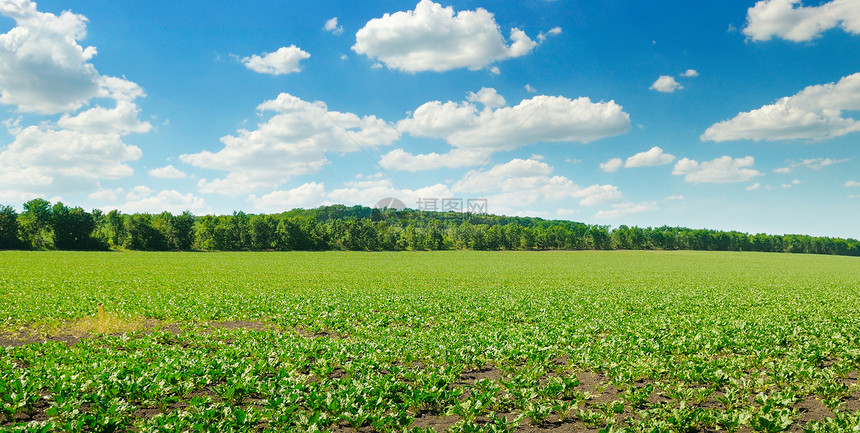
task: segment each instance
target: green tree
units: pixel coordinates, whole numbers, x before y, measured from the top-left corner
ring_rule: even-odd
[[[276,218],[270,215],[255,215],[250,217],[249,223],[250,235],[250,248],[253,250],[269,250],[276,249],[278,245],[278,222]]]
[[[39,249],[51,248],[53,245],[53,234],[51,231],[51,211],[50,202],[41,198],[37,198],[29,201],[24,204],[24,212],[20,215],[19,220],[20,229],[24,243],[30,248]]]
[[[153,226],[152,215],[139,213],[131,215],[124,215],[124,222],[126,235],[123,247],[133,250],[156,251],[166,249],[167,242],[163,234]]]
[[[91,249],[95,246],[91,237],[96,225],[93,215],[85,211],[81,207],[69,208],[61,202],[57,202],[53,207],[51,211],[51,226],[54,236],[54,245],[57,249],[68,250],[74,250]]]
[[[18,222],[18,214],[12,206],[0,205],[0,250],[5,249],[13,249],[20,248],[21,245],[18,236],[19,227]]]

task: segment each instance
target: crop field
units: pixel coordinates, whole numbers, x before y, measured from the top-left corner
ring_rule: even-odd
[[[446,252],[382,253],[128,253],[0,252],[0,431],[132,431],[537,432],[860,432],[860,258],[756,253],[672,252]]]

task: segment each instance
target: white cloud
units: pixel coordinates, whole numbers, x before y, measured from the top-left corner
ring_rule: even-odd
[[[624,161],[620,158],[613,158],[606,162],[600,164],[600,168],[606,172],[614,172],[622,167],[629,168],[655,166],[670,164],[676,159],[674,155],[664,153],[660,147],[655,146],[647,151],[641,152],[629,157]]]
[[[22,172],[30,175],[18,178],[13,184],[33,186],[34,182],[52,189],[65,190],[78,182],[72,182],[75,178],[84,180],[89,186],[95,183],[87,180],[106,179],[117,179],[133,175],[133,169],[124,162],[139,159],[143,154],[138,147],[125,144],[117,133],[95,134],[72,130],[54,129],[45,129],[35,126],[29,126],[18,133],[12,143],[0,153],[0,174]]]
[[[678,161],[675,166],[672,173],[674,175],[684,175],[687,182],[694,183],[727,183],[744,182],[763,174],[751,168],[754,164],[754,158],[750,156],[734,159],[729,156],[724,156],[713,160],[700,163],[694,160],[684,158]]]
[[[695,77],[699,76],[699,72],[693,69],[689,69],[680,75],[683,77]]]
[[[140,200],[146,197],[148,197],[152,194],[153,190],[143,185],[139,185],[132,188],[126,195],[126,199],[131,200]]]
[[[806,159],[800,162],[804,166],[816,170],[832,165],[841,163],[849,161],[851,159],[842,159],[820,158],[814,158],[812,159]]]
[[[102,188],[100,184],[97,184],[97,189],[93,192],[88,195],[88,199],[97,201],[102,202],[111,202],[116,200],[125,193],[123,188],[110,189]]]
[[[133,100],[146,95],[141,87],[127,79],[100,75],[89,61],[97,54],[94,47],[82,47],[77,43],[86,37],[86,17],[66,11],[59,15],[39,12],[35,3],[28,0],[0,1],[0,13],[15,20],[16,26],[0,36],[0,103],[17,106],[18,111],[45,114],[63,114],[57,119],[43,119],[36,125],[22,126],[22,117],[4,123],[15,140],[0,150],[0,184],[11,194],[30,194],[33,190],[53,194],[101,191],[98,180],[123,178],[133,174],[133,170],[126,162],[139,159],[142,155],[140,148],[124,144],[122,136],[131,133],[143,133],[152,129],[151,125],[138,119],[139,110]],[[93,99],[111,99],[114,105],[113,109],[95,105],[81,112],[74,113]]]
[[[85,131],[96,133],[118,133],[124,135],[130,133],[146,133],[152,129],[151,123],[145,121],[141,122],[138,118],[139,109],[134,103],[123,101],[118,101],[115,108],[109,109],[97,106],[73,116],[65,114],[58,120],[57,125],[72,130]]]
[[[187,174],[179,170],[172,165],[167,165],[167,166],[149,170],[148,173],[150,176],[158,178],[175,179],[183,178],[187,177]]]
[[[706,130],[700,139],[719,142],[723,141],[748,139],[757,141],[764,140],[812,139],[819,140],[841,136],[854,132],[860,131],[860,122],[851,118],[842,117],[842,111],[860,110],[860,72],[842,78],[838,83],[810,86],[793,96],[780,98],[777,102],[752,111],[740,113],[732,119],[714,124]]]
[[[664,153],[660,147],[655,146],[647,151],[638,153],[626,159],[624,167],[628,168],[652,166],[656,166],[669,164],[675,160],[675,156],[673,155]]]
[[[440,154],[434,152],[427,154],[423,154],[413,155],[401,149],[395,149],[382,156],[380,160],[380,166],[389,169],[393,169],[412,172],[440,168],[455,168],[479,165],[490,156],[490,152],[469,150],[455,149],[447,153]]]
[[[409,72],[428,71],[444,71],[461,68],[480,69],[498,61],[528,54],[537,44],[518,28],[510,29],[510,46],[506,41],[494,19],[493,14],[482,8],[455,13],[453,7],[444,7],[430,0],[421,0],[412,11],[401,11],[371,20],[356,33],[356,42],[352,50],[384,63],[388,68]]]
[[[263,53],[263,55],[253,55],[242,59],[243,64],[249,69],[256,72],[273,75],[279,75],[297,72],[301,71],[300,61],[309,58],[310,54],[306,52],[294,45],[287,47],[281,47],[277,51],[270,53]]]
[[[777,173],[785,174],[793,172],[795,168],[804,167],[815,170],[818,170],[828,166],[846,162],[851,160],[849,159],[816,158],[811,158],[809,159],[805,159],[799,162],[791,162],[788,166],[775,169],[773,171]]]
[[[526,84],[524,87],[525,90],[529,93],[535,93],[536,91],[536,89],[532,86],[530,84]]]
[[[655,211],[659,209],[656,202],[648,202],[634,203],[627,202],[623,203],[612,204],[610,210],[601,210],[596,213],[594,217],[600,219],[613,219],[628,215]]]
[[[620,158],[613,158],[599,165],[600,169],[606,172],[615,172],[623,166],[623,160]]]
[[[576,209],[572,209],[558,208],[556,211],[556,215],[563,218],[565,217],[569,217],[576,214],[580,213],[581,211]]]
[[[674,77],[666,75],[661,75],[648,89],[654,90],[665,93],[672,93],[676,90],[684,88],[676,81]]]
[[[324,26],[324,30],[331,32],[336,35],[339,35],[343,33],[343,27],[338,25],[338,17],[334,17],[328,20],[327,20]]]
[[[478,93],[468,92],[466,96],[467,101],[481,104],[488,108],[497,108],[506,105],[506,100],[493,88],[482,87]]]
[[[354,114],[332,111],[322,102],[308,102],[283,92],[277,99],[264,102],[257,107],[261,113],[275,113],[253,130],[239,130],[238,134],[222,137],[224,148],[217,152],[203,151],[199,153],[181,155],[179,160],[197,167],[229,172],[225,178],[211,180],[203,179],[197,184],[201,192],[235,195],[276,188],[294,175],[315,173],[329,162],[324,155],[328,152],[348,153],[390,144],[400,136],[395,128],[384,121],[373,116],[360,117]]]
[[[465,206],[465,198],[486,199],[493,212],[507,212],[511,214],[534,202],[563,202],[573,200],[583,206],[594,206],[617,201],[624,198],[618,188],[612,185],[595,185],[580,187],[564,176],[552,176],[553,169],[546,163],[532,159],[515,159],[506,163],[497,165],[485,170],[472,170],[451,186],[439,183],[415,189],[399,188],[380,173],[369,176],[358,175],[355,180],[346,182],[342,186],[327,191],[322,183],[311,182],[292,189],[275,191],[259,197],[252,195],[251,200],[257,210],[265,212],[279,212],[297,207],[310,208],[329,203],[357,204],[369,206],[386,197],[398,198],[412,208],[426,208],[427,203],[433,201],[441,211],[441,199],[462,198]],[[580,211],[574,209],[568,209],[564,214],[569,215]]]
[[[421,188],[413,189],[396,188],[389,179],[379,179],[369,179],[346,182],[343,187],[332,190],[328,196],[332,201],[349,205],[357,205],[372,206],[382,198],[393,197],[400,199],[410,208],[419,208],[418,200],[450,198],[454,195],[447,185],[441,184],[436,184]]]
[[[488,68],[489,72],[493,75],[500,75],[501,73],[501,72],[500,68],[496,66],[491,66],[493,67]]]
[[[0,2],[0,13],[15,20],[16,26],[6,33],[0,35],[0,103],[17,106],[19,111],[51,114],[78,109],[99,92],[99,75],[92,64],[88,62],[96,53],[95,47],[82,48],[77,42],[86,37],[86,17],[66,11],[59,15],[39,12],[36,8],[36,4],[28,0],[7,1]]]
[[[484,161],[488,155],[500,150],[510,150],[538,142],[588,142],[626,132],[630,126],[629,116],[615,101],[594,103],[587,97],[575,99],[540,95],[522,101],[514,107],[487,108],[480,110],[471,102],[447,102],[431,101],[417,108],[409,117],[397,123],[398,130],[414,135],[444,139],[455,148],[448,154],[413,155],[401,150],[396,150],[382,158],[381,165],[386,168],[412,167],[416,170],[444,167],[461,167]]]
[[[757,2],[753,7],[748,9],[747,18],[747,24],[742,32],[751,39],[757,41],[766,41],[776,37],[796,42],[809,41],[818,37],[825,31],[838,27],[851,34],[860,34],[860,8],[855,0],[836,0],[821,4],[817,6],[804,7],[801,0],[765,0]]]
[[[584,206],[595,206],[604,203],[620,200],[623,196],[616,186],[612,185],[599,185],[595,184],[570,193],[572,196],[580,199],[579,203]]]
[[[495,206],[509,207],[526,205],[539,201],[561,201],[567,199],[578,199],[581,206],[592,206],[621,199],[623,194],[614,185],[593,185],[583,188],[564,176],[552,176],[552,167],[543,162],[531,159],[515,159],[506,163],[497,165],[487,170],[472,170],[452,186],[452,192],[457,193],[489,194]]]
[[[45,195],[41,193],[26,191],[4,190],[0,189],[0,204],[9,205],[13,205],[26,202],[35,198],[45,198]]]
[[[274,191],[259,197],[251,195],[250,199],[256,209],[263,212],[274,212],[276,213],[288,211],[297,208],[314,208],[319,206],[325,204],[325,188],[324,183],[310,182],[289,190]]]
[[[538,42],[543,42],[549,37],[546,35],[552,35],[550,36],[558,35],[562,33],[562,31],[561,27],[555,27],[544,33],[545,32],[540,32],[537,37]]]
[[[179,214],[187,210],[195,214],[202,214],[209,213],[210,209],[202,198],[197,197],[190,193],[184,194],[174,190],[164,190],[155,195],[137,199],[133,199],[119,206],[118,210],[127,213],[160,213],[166,211],[175,214]]]
[[[846,187],[860,187],[860,182],[852,180],[848,180],[850,181],[846,181],[844,185]]]
[[[746,188],[747,191],[751,191],[759,189],[761,186],[761,184],[759,183],[754,183]]]

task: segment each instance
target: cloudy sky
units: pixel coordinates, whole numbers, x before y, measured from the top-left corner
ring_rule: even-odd
[[[486,198],[490,213],[574,220],[604,225],[680,226],[774,233],[801,233],[860,238],[860,33],[860,0],[671,1],[477,0],[254,2],[141,2],[0,0],[0,203],[17,206],[36,196],[90,208],[146,212],[269,213],[334,203],[372,205],[384,197],[396,197],[415,209],[442,198]]]

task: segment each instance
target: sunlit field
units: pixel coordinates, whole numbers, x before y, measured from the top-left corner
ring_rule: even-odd
[[[860,259],[851,257],[753,253],[621,251],[599,252],[447,252],[379,253],[156,253],[0,252],[0,430],[5,431],[466,431],[648,432],[777,431],[844,432],[860,428]]]

